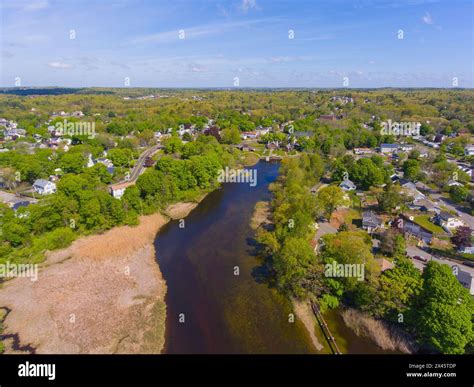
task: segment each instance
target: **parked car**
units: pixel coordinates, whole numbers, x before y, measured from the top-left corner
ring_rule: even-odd
[[[418,256],[414,256],[413,259],[418,260],[422,262],[426,262],[424,263],[428,262],[428,259],[424,257]]]

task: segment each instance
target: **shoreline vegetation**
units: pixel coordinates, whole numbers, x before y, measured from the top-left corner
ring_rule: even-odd
[[[369,338],[380,348],[387,351],[398,351],[405,354],[412,354],[417,353],[419,347],[409,335],[405,332],[380,320],[377,320],[355,309],[348,308],[342,311],[341,315],[345,324],[349,328],[359,337],[365,337]]]
[[[166,305],[164,301],[166,293],[166,285],[155,259],[156,255],[153,242],[160,229],[172,219],[185,218],[206,195],[197,201],[178,203],[168,206],[164,215],[160,213],[142,216],[137,226],[118,226],[100,235],[83,236],[66,248],[48,253],[36,283],[27,278],[17,278],[6,282],[0,292],[0,305],[7,307],[10,311],[3,322],[4,335],[19,337],[22,345],[28,344],[37,353],[160,353],[164,347],[165,333]],[[11,339],[5,339],[5,353],[17,353]]]
[[[31,205],[22,225],[11,209],[4,218],[18,227],[4,225],[6,230],[19,230],[28,237],[3,246],[5,253],[0,262],[10,261],[14,263],[38,263],[42,269],[38,282],[32,282],[27,278],[16,278],[5,282],[0,289],[0,306],[11,310],[0,326],[0,342],[6,338],[6,353],[22,347],[17,343],[27,343],[32,352],[45,353],[160,353],[164,344],[166,306],[164,302],[166,286],[155,258],[156,254],[153,243],[160,228],[170,220],[184,217],[210,192],[219,187],[217,180],[218,171],[226,166],[235,167],[238,163],[239,152],[231,147],[221,145],[213,135],[199,135],[195,141],[184,143],[176,135],[163,142],[163,153],[154,167],[147,170],[137,179],[136,184],[128,187],[120,200],[113,198],[106,190],[101,176],[95,168],[79,174],[65,174],[61,180],[56,194],[44,199],[43,205]],[[59,211],[60,216],[52,216],[53,209]]]
[[[324,347],[321,343],[316,335],[317,324],[318,324],[310,305],[307,300],[299,300],[295,298],[290,298],[295,315],[300,320],[307,331],[313,345],[318,352],[324,351]],[[250,223],[251,228],[254,230],[271,228],[273,226],[272,217],[271,205],[270,201],[258,201],[255,205],[253,214]]]

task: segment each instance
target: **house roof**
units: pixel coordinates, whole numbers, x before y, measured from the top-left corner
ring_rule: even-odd
[[[382,272],[386,270],[392,269],[396,266],[393,263],[384,258],[379,258],[375,259],[376,263],[380,266]]]
[[[364,211],[363,214],[363,220],[362,218],[363,225],[372,227],[376,227],[382,224],[382,220],[371,211]]]
[[[455,216],[447,212],[443,211],[441,212],[440,212],[438,216],[443,220],[448,221],[449,219],[456,218]]]
[[[350,180],[346,179],[348,180],[343,180],[340,184],[339,186],[342,187],[348,187],[346,188],[356,189],[356,185]]]
[[[134,185],[134,182],[123,182],[125,183],[120,183],[113,185],[110,186],[110,189],[116,191],[114,190],[119,190],[124,189],[132,185]]]
[[[37,187],[44,188],[49,184],[55,184],[47,180],[43,179],[38,179],[34,182],[33,186]]]
[[[431,201],[425,198],[421,199],[418,199],[413,202],[416,206],[421,206],[426,208],[431,209],[436,207],[434,203]]]
[[[393,149],[398,148],[398,145],[396,144],[381,144],[381,148],[391,148]]]

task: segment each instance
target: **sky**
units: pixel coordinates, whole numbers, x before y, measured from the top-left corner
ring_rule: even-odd
[[[348,87],[474,87],[474,50],[474,0],[168,0],[0,0],[0,86],[127,87]]]

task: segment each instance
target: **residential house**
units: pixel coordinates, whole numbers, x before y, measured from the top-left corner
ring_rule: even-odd
[[[380,152],[383,154],[391,154],[397,151],[398,149],[398,145],[396,144],[381,144],[380,148]]]
[[[457,252],[461,254],[474,254],[474,246],[470,245],[472,246],[463,246],[458,249]]]
[[[132,182],[123,182],[125,183],[120,183],[112,185],[109,187],[109,191],[110,193],[114,198],[121,199],[127,187],[128,187],[135,184]]]
[[[402,191],[407,195],[413,198],[413,202],[414,201],[420,200],[425,198],[425,195],[423,194],[417,189],[416,184],[410,181],[405,179],[401,179],[400,182],[401,188],[402,186]]]
[[[375,261],[376,263],[379,267],[382,273],[383,272],[387,270],[393,269],[395,266],[393,263],[384,258],[376,258]]]
[[[431,244],[433,236],[432,232],[413,222],[406,216],[402,214],[402,217],[395,219],[392,223],[393,226],[402,230],[405,235],[410,235],[418,239],[422,243],[427,244]]]
[[[447,183],[447,184],[449,187],[456,186],[463,186],[463,184],[455,180],[450,179]]]
[[[258,136],[257,132],[242,132],[241,134],[241,138],[245,140],[246,139],[256,139]]]
[[[474,145],[470,145],[465,147],[465,155],[468,156],[473,156],[474,154]]]
[[[352,181],[348,179],[344,179],[339,185],[339,187],[345,191],[352,191],[356,190],[357,187],[356,186]]]
[[[404,152],[409,152],[413,150],[414,148],[414,146],[410,144],[401,144],[399,147],[400,150]]]
[[[457,272],[456,276],[461,285],[469,291],[471,295],[474,295],[474,281],[472,277],[471,273],[458,269]]]
[[[354,148],[353,150],[354,154],[359,155],[369,154],[373,154],[374,153],[373,149],[369,148]]]
[[[278,141],[274,142],[268,142],[265,147],[270,150],[275,150],[279,149],[279,145]]]
[[[34,182],[33,187],[34,191],[41,195],[47,195],[55,193],[57,188],[55,183],[44,179],[38,179]]]
[[[336,120],[336,116],[333,114],[328,114],[326,115],[321,115],[319,118],[319,120],[326,121],[334,121]]]
[[[383,228],[383,221],[371,211],[364,211],[363,213],[362,224],[362,228],[368,232],[370,234],[377,231],[382,228]]]
[[[416,200],[415,200],[409,205],[410,209],[422,211],[433,212],[439,212],[440,210],[433,202],[428,199],[424,198]]]
[[[252,147],[247,144],[240,144],[242,145],[237,145],[236,148],[242,151],[247,151],[251,152],[255,151],[255,148]]]
[[[447,212],[443,211],[441,212],[435,216],[435,222],[448,232],[456,228],[464,225],[463,221],[457,217]]]

